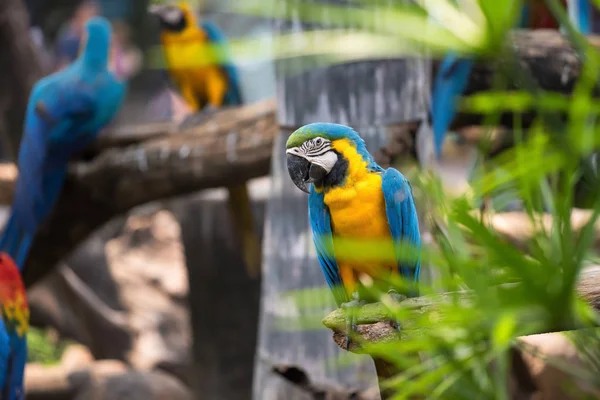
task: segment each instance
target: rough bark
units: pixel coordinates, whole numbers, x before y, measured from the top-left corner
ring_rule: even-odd
[[[40,228],[25,268],[24,277],[27,287],[36,282],[50,270],[92,232],[113,217],[127,211],[135,206],[156,200],[168,198],[209,188],[240,184],[250,179],[268,174],[273,137],[277,129],[274,103],[269,100],[240,108],[221,111],[200,126],[181,132],[172,131],[161,125],[159,133],[137,127],[131,135],[127,135],[126,127],[119,135],[105,137],[85,155],[86,160],[73,160],[63,192],[50,219]],[[10,200],[14,179],[17,175],[14,165],[6,164],[0,167],[0,200],[6,202]]]

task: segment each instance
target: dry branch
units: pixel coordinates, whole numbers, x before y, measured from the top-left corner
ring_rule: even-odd
[[[396,331],[389,323],[390,315],[387,307],[381,303],[373,303],[362,306],[357,315],[357,337],[351,344],[349,351],[356,353],[365,353],[359,343],[383,343],[396,341],[404,337],[419,334],[419,329],[415,320],[403,319],[401,332]],[[469,302],[472,296],[471,292],[466,291],[458,293],[447,293],[403,300],[398,306],[404,309],[418,310],[418,314],[427,314],[439,318],[443,318],[440,306],[458,295],[461,301]],[[600,266],[587,267],[581,274],[577,286],[578,295],[589,303],[596,311],[600,311]],[[340,348],[345,349],[346,338],[345,331],[346,326],[345,311],[338,308],[323,319],[323,324],[333,331],[333,340]],[[398,370],[391,364],[385,360],[377,357],[373,357],[382,393],[382,399],[390,398],[392,394],[385,391],[381,384],[384,380],[397,374]],[[552,331],[563,331],[589,327],[575,325],[563,326]],[[518,378],[518,372],[513,371],[510,379]],[[522,387],[515,387],[514,390],[522,390]]]
[[[275,101],[269,100],[239,108],[224,110],[213,115],[202,125],[180,132],[173,131],[163,132],[137,130],[130,135],[106,136],[86,155],[86,159],[72,162],[63,193],[49,221],[40,228],[25,268],[24,279],[28,286],[36,282],[92,232],[113,217],[141,204],[210,188],[240,184],[250,179],[268,174],[273,140],[278,129],[275,112]],[[14,165],[8,164],[0,167],[0,200],[6,204],[11,198],[10,194],[16,175]]]
[[[372,303],[362,307],[357,316],[358,332],[362,340],[369,343],[378,343],[396,340],[404,334],[408,332],[418,330],[415,321],[407,320],[402,320],[402,326],[406,329],[405,333],[398,333],[389,323],[390,314],[382,303]],[[585,268],[580,277],[577,287],[578,295],[589,303],[596,311],[600,312],[600,266]],[[445,293],[443,294],[406,299],[400,303],[400,307],[404,309],[417,310],[421,313],[430,313],[438,309],[440,305],[449,302],[457,293]],[[345,340],[345,317],[344,310],[338,308],[323,319],[323,324],[334,331],[333,339],[340,347],[344,348]],[[472,295],[469,291],[459,292],[460,300],[468,302]],[[360,353],[361,349],[356,343],[352,343],[349,351]],[[583,326],[564,326],[560,330],[571,330],[581,328]]]

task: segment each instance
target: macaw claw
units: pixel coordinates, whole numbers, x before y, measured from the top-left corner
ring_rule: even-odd
[[[359,310],[366,302],[359,299],[358,295],[359,294],[355,292],[352,296],[352,300],[341,304],[341,308],[346,309],[346,334],[345,349],[348,351],[352,342],[351,335],[357,332],[357,322],[356,324],[358,308]]]
[[[392,289],[391,288],[388,292],[388,295],[395,301],[393,302],[399,303],[407,299],[407,295],[399,294],[396,290]],[[389,321],[391,328],[392,326],[395,330],[399,331],[401,330],[401,326],[400,321],[397,320],[393,318],[392,317]]]

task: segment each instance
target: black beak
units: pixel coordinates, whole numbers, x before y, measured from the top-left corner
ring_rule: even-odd
[[[309,161],[304,158],[291,154],[287,154],[287,166],[289,175],[293,182],[298,188],[306,193],[310,193],[308,186],[310,182],[310,169],[311,165]]]
[[[311,163],[304,158],[291,154],[287,154],[287,163],[288,171],[292,180],[297,187],[306,193],[310,193],[308,186],[309,183],[319,182],[327,175],[327,171],[320,166]]]

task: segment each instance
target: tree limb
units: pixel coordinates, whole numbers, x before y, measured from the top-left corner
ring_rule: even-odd
[[[180,132],[173,131],[163,132],[138,129],[131,134],[107,135],[87,152],[85,159],[72,162],[62,195],[49,221],[40,228],[25,267],[24,279],[27,287],[36,282],[92,232],[113,217],[141,204],[210,188],[239,184],[256,177],[268,175],[273,141],[278,129],[275,113],[275,101],[268,100],[234,109],[227,109],[214,114],[202,125]],[[0,200],[7,204],[17,174],[13,164],[0,166]],[[163,124],[162,129],[173,126]]]
[[[357,326],[355,339],[351,343],[349,351],[360,354],[365,352],[359,343],[366,343],[370,344],[391,342],[400,340],[405,336],[418,335],[419,329],[415,320],[403,319],[401,332],[396,331],[389,323],[391,314],[383,303],[372,303],[361,306],[356,315]],[[600,266],[593,266],[583,270],[579,278],[577,289],[578,295],[590,304],[596,311],[600,313]],[[443,294],[406,299],[397,305],[405,309],[418,310],[418,314],[428,313],[439,318],[442,313],[438,312],[441,304],[449,302],[458,293],[443,293]],[[341,348],[345,350],[346,338],[346,327],[345,310],[337,309],[324,318],[322,322],[325,326],[333,331],[333,340]],[[381,385],[382,381],[397,374],[398,370],[392,364],[381,358],[373,357],[379,381],[383,399],[391,398],[391,393],[385,390],[385,386]],[[575,324],[559,327],[549,332],[572,330],[590,327]],[[470,291],[458,292],[461,301],[469,302],[473,295]],[[511,380],[519,372],[512,371]],[[513,390],[522,390],[522,387],[518,387]]]

